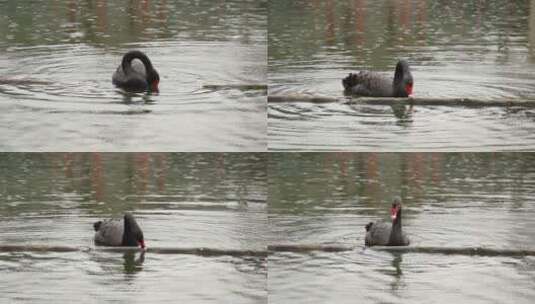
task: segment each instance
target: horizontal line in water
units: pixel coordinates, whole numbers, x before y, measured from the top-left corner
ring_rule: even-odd
[[[230,89],[247,90],[263,90],[267,91],[267,85],[265,84],[220,84],[222,85],[214,84],[206,84],[208,85],[204,85],[201,87],[205,89],[218,90]]]
[[[291,252],[306,252],[317,251],[332,252],[351,251],[356,249],[357,247],[346,246],[340,245],[325,245],[303,244],[278,244],[274,245],[268,245],[268,251]]]
[[[535,107],[535,100],[519,98],[515,99],[506,98],[500,99],[486,99],[464,98],[438,98],[410,97],[406,98],[390,97],[363,97],[347,98],[302,94],[293,94],[289,95],[268,95],[268,103],[283,103],[297,102],[320,103],[328,103],[341,102],[345,104],[369,104],[382,105],[405,104],[429,106],[442,106],[489,107],[507,107],[512,106]]]
[[[267,250],[253,250],[223,249],[199,247],[190,248],[164,247],[152,247],[144,249],[147,252],[161,254],[189,254],[203,256],[246,256],[267,257],[268,252],[292,252],[303,253],[315,251],[332,252],[352,251],[363,248],[359,247],[340,245],[304,244],[276,244],[267,246]],[[527,249],[498,249],[479,247],[422,247],[400,246],[377,246],[373,247],[364,247],[363,250],[375,250],[402,253],[417,253],[436,254],[459,255],[496,256],[523,257],[524,256],[535,256],[535,250]],[[121,253],[142,251],[137,247],[82,247],[58,246],[26,245],[0,245],[0,252],[74,252],[78,251],[85,252],[97,251],[108,252],[119,252]]]
[[[143,251],[137,247],[81,247],[59,246],[26,245],[0,245],[0,252],[75,252],[79,251],[84,252],[96,252],[100,251],[105,252],[118,252],[122,253],[129,252],[134,252]],[[246,256],[267,257],[267,251],[263,250],[247,250],[227,249],[207,248],[203,247],[193,248],[175,248],[149,247],[145,249],[146,252],[162,254],[189,254],[203,256]]]
[[[417,253],[436,254],[459,255],[495,256],[523,257],[524,256],[535,256],[535,250],[529,249],[498,249],[479,247],[422,247],[400,246],[377,246],[373,247],[364,247],[364,250],[375,250],[402,253]],[[277,245],[268,245],[268,251],[273,252],[292,252],[303,253],[315,251],[333,252],[350,251],[363,248],[362,247],[358,247],[339,245],[304,244],[277,244]]]

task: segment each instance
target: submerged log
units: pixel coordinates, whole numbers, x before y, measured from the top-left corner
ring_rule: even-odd
[[[323,103],[342,102],[344,100],[332,97],[315,95],[297,94],[293,94],[291,95],[268,95],[268,102],[272,103],[295,102]]]
[[[330,244],[276,244],[272,245],[268,245],[267,250],[256,250],[224,249],[197,247],[190,248],[164,247],[149,247],[145,249],[145,252],[160,254],[187,254],[203,256],[238,256],[267,257],[268,252],[286,252],[307,253],[315,251],[328,252],[338,252],[358,250],[366,250],[385,251],[395,253],[415,253],[434,254],[457,255],[482,256],[497,256],[514,257],[535,256],[535,250],[531,249],[497,249],[481,247],[430,247],[408,246],[381,246],[367,247]],[[99,252],[116,252],[120,253],[135,252],[141,251],[141,249],[136,247],[80,247],[58,246],[34,245],[0,245],[0,252],[38,252],[42,253],[49,252]]]
[[[518,106],[525,107],[535,107],[535,100],[525,99],[485,99],[463,98],[435,98],[413,97],[404,98],[388,97],[351,97],[337,98],[325,96],[301,94],[292,94],[290,95],[268,95],[268,102],[273,103],[279,103],[283,102],[287,103],[296,102],[321,103],[329,103],[338,102],[346,104],[363,104],[390,105],[401,104],[414,105],[437,106],[454,106],[477,107],[485,107],[489,106],[500,107]]]
[[[303,253],[315,251],[332,252],[349,251],[357,249],[355,247],[339,245],[305,244],[277,244],[275,245],[268,245],[268,251],[275,252],[294,252]]]
[[[203,256],[244,256],[267,257],[267,251],[263,250],[249,250],[229,249],[207,248],[202,247],[196,248],[180,248],[170,247],[166,248],[158,247],[146,247],[145,252],[161,254],[187,254]],[[139,252],[143,250],[137,247],[80,247],[58,246],[35,245],[0,245],[0,252],[74,252],[78,251],[85,252],[89,252],[94,251],[127,253],[128,252]]]
[[[144,250],[149,253],[168,254],[186,254],[204,256],[246,256],[263,257],[267,257],[267,251],[263,250],[250,250],[228,249],[207,248],[203,247],[194,248],[160,247],[148,247]],[[141,249],[134,247],[96,247],[91,250],[95,251],[118,252],[140,251]]]
[[[71,252],[80,251],[80,248],[75,247],[61,246],[55,246],[35,245],[0,245],[0,252]]]
[[[12,85],[16,86],[23,85],[50,85],[54,83],[50,81],[48,81],[40,80],[28,78],[14,78],[0,77],[0,85]]]
[[[535,100],[531,100],[511,99],[507,100],[503,99],[484,99],[462,98],[383,98],[375,98],[368,97],[364,98],[353,98],[345,101],[346,104],[356,104],[360,103],[367,104],[390,105],[397,104],[420,105],[425,106],[453,106],[476,107],[509,107],[513,106],[530,107],[535,107]]]
[[[385,251],[395,253],[414,253],[435,254],[481,256],[503,256],[512,257],[535,256],[535,250],[529,249],[498,249],[479,247],[429,247],[407,246],[392,246],[356,247],[341,245],[306,244],[278,244],[276,245],[269,245],[267,249],[271,252],[284,252],[307,253],[315,251],[330,252],[337,252],[357,250],[368,250]]]
[[[524,256],[535,256],[535,250],[525,249],[498,249],[479,247],[417,247],[405,246],[393,247],[381,246],[379,247],[369,247],[375,250],[386,251],[390,252],[409,253],[443,254],[447,255],[492,256],[523,257]]]
[[[203,85],[203,87],[201,88],[212,90],[237,89],[240,90],[263,90],[267,91],[267,85],[263,84],[227,84],[221,85],[213,84],[209,84],[207,85]]]

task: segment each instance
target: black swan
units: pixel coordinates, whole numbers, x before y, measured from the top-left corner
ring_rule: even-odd
[[[121,63],[113,75],[112,80],[113,84],[127,91],[135,92],[152,91],[157,92],[159,83],[159,75],[152,65],[152,64],[148,57],[141,51],[134,50],[128,52],[124,55]],[[132,60],[139,59],[141,63]]]
[[[361,71],[357,73],[351,73],[345,78],[342,81],[346,93],[362,96],[379,97],[407,97],[412,94],[413,86],[413,80],[408,63],[404,60],[399,60],[396,66],[395,74],[393,80],[377,73],[368,71]]]
[[[141,248],[145,248],[143,232],[135,220],[132,214],[126,212],[123,219],[112,219],[96,222],[93,224],[95,232],[94,240],[96,245],[111,246],[141,246]]]
[[[391,208],[391,212],[392,224],[390,225],[384,222],[370,222],[365,227],[366,229],[365,246],[405,246],[409,245],[409,240],[402,230],[402,211],[400,199],[396,198]]]

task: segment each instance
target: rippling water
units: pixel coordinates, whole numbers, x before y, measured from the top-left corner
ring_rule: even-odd
[[[94,248],[92,223],[101,219],[120,215],[127,211],[133,212],[143,230],[149,251],[143,256],[139,254],[97,251],[57,252],[0,252],[0,291],[3,300],[72,303],[74,298],[82,302],[113,302],[117,301],[162,303],[175,302],[220,303],[224,301],[235,303],[266,303],[266,258],[250,256],[225,256],[211,257],[150,253],[150,247],[180,248],[205,247],[226,250],[265,250],[265,232],[267,228],[266,203],[266,162],[264,154],[140,154],[0,154],[0,245],[59,246]]]
[[[85,3],[70,1],[57,1],[50,5],[45,1],[22,2],[0,1],[0,116],[2,151],[32,150],[105,151],[262,151],[266,149],[265,90],[204,90],[203,85],[248,84],[266,84],[266,4],[262,1],[225,1],[225,6],[215,5],[210,1],[100,1]],[[137,48],[148,55],[161,77],[159,94],[125,94],[111,85],[111,75],[120,63],[123,53]]]
[[[320,2],[275,0],[269,8],[269,74],[270,94],[311,94],[343,98],[341,79],[350,72],[361,70],[372,70],[392,75],[398,58],[406,58],[410,64],[415,83],[414,96],[440,98],[468,97],[479,99],[499,99],[510,100],[535,98],[535,53],[532,45],[535,38],[535,4],[525,1],[483,1],[326,1]],[[353,151],[454,150],[532,150],[535,145],[533,111],[525,108],[472,108],[425,106],[403,109],[381,106],[351,105],[335,103],[319,105],[303,103],[269,104],[268,136],[270,150],[349,150]]]
[[[334,153],[275,153],[268,160],[269,184],[269,210],[270,244],[325,244],[355,246],[355,250],[337,253],[329,252],[294,253],[276,252],[269,256],[269,296],[272,303],[354,303],[357,298],[359,303],[506,303],[531,303],[534,297],[535,269],[535,257],[451,255],[414,253],[392,253],[363,248],[366,223],[388,218],[388,209],[394,196],[401,196],[403,200],[403,230],[408,233],[413,247],[479,247],[516,250],[535,249],[534,228],[535,155],[531,154],[499,153],[426,154]]]

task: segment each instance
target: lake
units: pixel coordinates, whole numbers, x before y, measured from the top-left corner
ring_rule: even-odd
[[[267,303],[267,262],[265,256],[223,254],[211,256],[188,254],[165,254],[158,252],[156,248],[204,248],[266,252],[267,215],[266,210],[267,188],[265,155],[252,153],[156,154],[138,153],[30,154],[0,154],[0,246],[26,246],[30,248],[66,246],[74,250],[66,252],[51,250],[0,250],[0,287],[1,301],[14,302],[30,302],[71,303],[75,299],[80,302],[181,303],[187,302],[218,303],[222,301],[234,303]],[[132,212],[143,230],[148,251],[143,255],[138,252],[111,252],[98,249],[93,243],[93,223],[103,219],[122,216],[126,211]]]
[[[268,32],[268,79],[270,95],[288,95],[305,94],[338,98],[343,102],[316,104],[301,102],[270,103],[268,107],[268,124],[269,150],[278,151],[510,151],[533,150],[535,144],[534,109],[519,107],[460,107],[438,106],[391,107],[387,105],[346,104],[341,81],[348,73],[363,70],[371,70],[393,76],[397,59],[405,59],[409,62],[414,80],[414,97],[427,98],[463,98],[503,100],[509,101],[535,99],[535,65],[535,1],[387,1],[293,1],[275,0],[270,2]]]
[[[273,153],[268,160],[269,184],[268,189],[269,244],[346,247],[354,249],[337,252],[319,250],[306,252],[288,251],[274,251],[270,253],[268,282],[270,303],[529,303],[535,298],[535,255],[521,255],[522,250],[534,250],[535,208],[535,155],[517,153]],[[370,222],[389,219],[392,200],[399,195],[403,202],[403,230],[410,238],[412,251],[392,252],[364,247],[365,225]],[[475,247],[486,248],[497,254],[468,254],[461,249]],[[436,252],[428,253],[423,248],[435,248]]]
[[[266,89],[206,89],[205,85],[227,85],[266,84],[267,20],[266,1],[225,1],[225,5],[216,5],[211,1],[97,1],[81,2],[64,0],[60,1],[0,1],[0,125],[4,131],[0,134],[0,151],[261,151],[266,150]],[[160,94],[126,94],[112,85],[111,77],[126,52],[134,49],[140,50],[148,55],[160,76]]]

